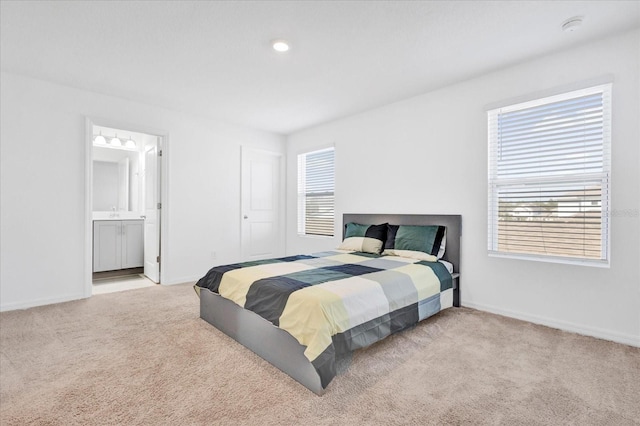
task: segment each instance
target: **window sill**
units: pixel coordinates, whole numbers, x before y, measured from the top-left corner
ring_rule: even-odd
[[[297,234],[297,236],[301,238],[316,239],[332,239],[335,237],[333,236],[318,235],[308,234]]]
[[[552,256],[539,256],[527,254],[521,254],[489,251],[488,253],[489,257],[503,258],[521,260],[541,262],[583,266],[602,268],[610,268],[610,264],[609,260],[592,260]]]

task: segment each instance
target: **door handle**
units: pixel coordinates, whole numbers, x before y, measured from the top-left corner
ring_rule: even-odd
[[[246,215],[244,215],[244,219],[248,219],[248,216]]]

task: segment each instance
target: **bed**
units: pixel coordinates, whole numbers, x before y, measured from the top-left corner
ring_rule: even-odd
[[[410,327],[450,306],[460,306],[459,268],[460,264],[461,215],[410,215],[344,214],[343,249],[213,267],[194,287],[200,298],[200,317],[257,354],[320,396],[336,374],[335,367],[337,358],[352,351],[369,345],[389,335]],[[398,244],[404,229],[432,229],[435,241],[432,254],[414,257]],[[377,254],[377,238],[382,240],[386,255]],[[375,232],[386,229],[384,237],[377,237]],[[375,249],[367,247],[373,240]]]

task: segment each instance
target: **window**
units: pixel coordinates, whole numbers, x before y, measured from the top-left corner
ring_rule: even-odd
[[[333,236],[335,217],[334,211],[335,205],[334,191],[335,183],[334,148],[329,148],[298,155],[298,235],[310,235]]]
[[[571,263],[608,264],[609,240],[608,228],[611,127],[611,84],[590,88],[488,111],[489,131],[489,212],[488,247],[490,254],[495,254]]]

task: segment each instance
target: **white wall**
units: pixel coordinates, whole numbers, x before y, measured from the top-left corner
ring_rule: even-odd
[[[341,235],[341,213],[434,213],[463,214],[461,281],[463,305],[640,346],[640,222],[638,212],[640,198],[639,149],[640,144],[639,71],[640,33],[635,31],[527,62],[397,103],[291,135],[288,139],[287,212],[290,219],[296,215],[296,153],[334,142],[336,147],[336,199],[338,219],[335,235]],[[485,109],[489,105],[526,96],[543,96],[556,89],[573,88],[574,84],[608,75],[613,75],[613,106],[611,267],[607,269],[487,257],[487,121]],[[297,235],[295,221],[289,220],[287,230],[287,253],[296,253],[336,248],[340,239],[309,239]]]
[[[85,190],[85,117],[101,118],[134,129],[155,129],[168,135],[168,194],[163,215],[169,230],[163,249],[163,283],[168,284],[194,280],[202,276],[214,263],[230,263],[240,259],[240,146],[244,144],[279,152],[284,152],[284,140],[281,136],[86,91],[74,89],[12,74],[2,73],[0,99],[1,222],[0,229],[0,310],[6,310],[80,298],[84,296]],[[217,260],[211,260],[211,251],[217,251]]]

